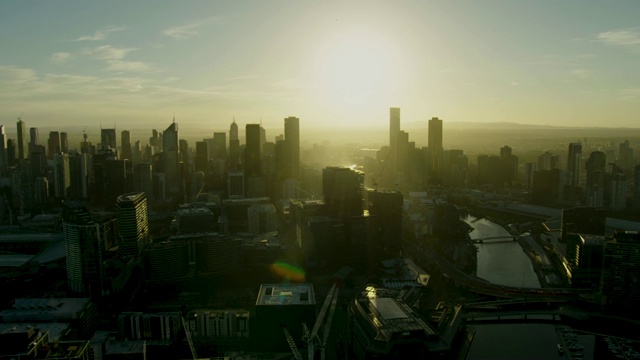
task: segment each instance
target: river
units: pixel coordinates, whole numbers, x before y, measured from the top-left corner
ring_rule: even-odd
[[[478,249],[477,260],[477,276],[493,283],[510,286],[519,287],[540,288],[540,283],[529,258],[525,253],[518,242],[514,241],[506,241],[503,239],[487,240],[488,241],[476,245]],[[470,235],[471,239],[481,239],[495,237],[510,237],[509,232],[501,226],[486,219],[475,217],[471,215],[466,215],[461,219],[474,228]]]

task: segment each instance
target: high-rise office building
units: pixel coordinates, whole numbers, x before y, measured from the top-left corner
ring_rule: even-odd
[[[4,172],[7,168],[8,166],[7,162],[6,145],[6,137],[4,125],[0,125],[0,170]]]
[[[214,132],[213,137],[213,147],[212,158],[220,160],[226,160],[227,156],[226,133],[222,132]]]
[[[106,290],[104,278],[103,262],[106,244],[115,242],[116,219],[113,213],[102,213],[98,216],[92,216],[80,202],[66,201],[63,204],[62,216],[66,253],[67,275],[69,289],[76,294],[94,298],[105,294]]]
[[[131,135],[129,131],[125,130],[121,132],[121,140],[122,152],[120,158],[122,159],[126,159],[133,160],[132,155]]]
[[[244,159],[244,164],[245,176],[248,178],[261,176],[261,158],[260,135],[260,124],[246,124],[246,141]]]
[[[87,199],[89,194],[89,174],[90,158],[88,154],[77,154],[69,155],[70,179],[70,188],[69,195],[74,199]]]
[[[53,157],[54,166],[53,170],[54,182],[54,193],[56,198],[60,199],[64,199],[67,195],[70,187],[71,181],[70,171],[69,160],[68,154],[60,153],[56,153]]]
[[[398,191],[387,191],[369,190],[367,195],[368,201],[368,208],[370,216],[378,216],[379,220],[378,224],[381,232],[380,243],[376,245],[386,250],[385,252],[398,252],[402,247],[401,236],[397,236],[402,233],[403,225],[402,219],[403,215],[403,195]]]
[[[17,127],[17,159],[20,161],[25,160],[29,155],[28,151],[27,133],[26,126],[25,122],[18,118]]]
[[[613,307],[622,307],[627,310],[635,307],[640,299],[640,234],[636,231],[627,231],[625,232],[615,232],[613,241],[605,242],[603,271],[601,285],[601,292],[604,304]]]
[[[61,132],[60,135],[60,151],[64,153],[68,153],[69,152],[69,148],[68,135],[66,132]]]
[[[13,139],[9,138],[6,143],[6,147],[7,165],[9,167],[16,165],[17,159],[17,148],[16,141]]]
[[[563,209],[561,213],[561,241],[566,242],[569,234],[583,234],[604,236],[606,224],[606,213],[604,208],[584,207],[577,207],[579,208],[567,209]]]
[[[606,167],[606,157],[604,152],[599,151],[595,151],[590,154],[589,158],[586,162],[586,205],[592,207],[601,207],[605,204],[603,202],[604,196],[604,182]]]
[[[46,158],[45,147],[41,145],[34,145],[30,150],[30,155],[29,155],[31,167],[31,176],[33,180],[44,175],[46,170],[47,162]]]
[[[567,171],[567,185],[569,185],[573,192],[579,186],[580,174],[581,162],[582,148],[582,144],[578,143],[570,143],[568,148]]]
[[[237,140],[239,139],[238,134],[239,136],[238,130],[238,126],[235,121],[235,118],[230,126],[230,133],[229,131],[230,140]]]
[[[144,193],[130,193],[118,197],[116,201],[119,240],[121,252],[125,255],[130,256],[137,256],[150,241],[147,202],[146,197]]]
[[[179,162],[183,164],[184,168],[188,169],[190,161],[189,160],[190,155],[190,151],[188,143],[186,139],[179,139]]]
[[[171,195],[178,195],[182,192],[180,191],[179,160],[179,149],[178,126],[174,121],[163,133],[163,163],[166,180],[167,189]]]
[[[539,171],[556,169],[560,169],[560,157],[548,152],[546,152],[538,157],[538,161],[537,170]]]
[[[239,170],[241,161],[240,156],[240,145],[238,135],[238,126],[234,120],[230,126],[229,139],[229,157],[228,166],[230,170]]]
[[[107,148],[111,148],[115,151],[117,151],[116,136],[116,130],[115,128],[113,129],[101,129],[101,146],[103,149]]]
[[[117,197],[123,194],[127,193],[132,190],[128,186],[127,175],[131,172],[131,162],[127,159],[122,160],[118,159],[108,159],[103,164],[104,171],[103,176],[104,200],[104,204],[107,208],[112,209],[115,207]]]
[[[323,170],[323,192],[324,200],[330,216],[340,219],[352,216],[359,216],[363,215],[364,199],[364,174],[360,171],[345,167],[328,167]]]
[[[288,117],[284,119],[284,136],[286,143],[285,145],[288,156],[284,156],[290,161],[290,172],[289,176],[295,178],[299,178],[300,174],[300,136],[299,119],[296,117]]]
[[[628,140],[624,142],[619,144],[619,153],[618,158],[616,162],[617,165],[624,170],[626,170],[632,167],[634,163],[634,149],[630,144]]]
[[[634,171],[633,175],[634,179],[633,185],[632,204],[632,209],[637,212],[640,211],[640,164],[639,164],[634,167]]]
[[[431,181],[437,183],[441,180],[442,168],[443,146],[443,121],[434,116],[428,123],[428,151],[429,155],[428,160],[428,168],[429,172],[428,176],[433,180]]]
[[[533,185],[533,178],[534,174],[537,170],[537,163],[533,162],[530,162],[525,164],[524,175],[524,179],[523,184],[525,188],[529,190],[532,189]]]
[[[389,145],[392,152],[395,148],[397,137],[397,135],[400,130],[400,108],[392,107],[390,110],[390,140]]]
[[[607,195],[609,208],[616,210],[622,210],[626,208],[627,201],[628,187],[627,183],[626,174],[624,170],[615,164],[611,164],[612,166],[612,171],[610,176],[608,180],[609,190]]]
[[[196,172],[200,171],[206,174],[209,172],[208,149],[208,144],[205,140],[196,142],[195,165],[195,170]]]
[[[29,146],[30,148],[37,145],[40,145],[39,140],[38,129],[34,127],[30,128],[30,139]]]
[[[60,153],[61,152],[61,148],[60,133],[57,131],[52,131],[49,133],[48,144],[48,158],[52,159],[54,154]]]
[[[228,171],[228,177],[227,181],[228,185],[228,198],[233,199],[241,199],[245,197],[245,179],[243,171]]]
[[[152,165],[148,163],[141,163],[135,165],[134,178],[134,189],[136,192],[140,192],[144,193],[148,201],[152,201],[154,199],[153,194],[153,176]]]

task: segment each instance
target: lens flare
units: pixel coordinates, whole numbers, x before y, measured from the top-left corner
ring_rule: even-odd
[[[304,270],[299,267],[283,262],[276,262],[270,265],[270,271],[275,274],[291,282],[304,282],[305,278],[305,274]]]

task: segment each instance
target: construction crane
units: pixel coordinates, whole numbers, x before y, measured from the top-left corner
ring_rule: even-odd
[[[298,348],[297,347],[293,338],[286,327],[286,325],[282,324],[281,326],[285,335],[288,344],[296,360],[303,360],[303,358]]]
[[[193,359],[193,360],[197,360],[198,359],[194,345],[189,331],[187,327],[186,320],[183,314],[181,314],[181,319],[182,323],[188,343]]]
[[[315,352],[316,346],[320,348],[321,352],[321,359],[325,359],[325,354],[326,344],[329,334],[333,316],[336,307],[339,289],[339,283],[335,282],[326,297],[317,319],[311,332],[310,333],[307,327],[303,322],[303,332],[304,330],[303,341],[307,342],[308,356],[308,360],[313,360],[315,356]],[[322,339],[319,338],[318,333],[324,322],[328,309],[329,309],[329,313],[323,335]]]

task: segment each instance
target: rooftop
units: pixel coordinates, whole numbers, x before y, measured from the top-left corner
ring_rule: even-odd
[[[42,321],[54,321],[72,319],[76,319],[82,315],[82,313],[91,303],[90,298],[16,298],[14,303],[10,308],[0,312],[0,317],[5,322],[27,322],[35,320]]]
[[[32,329],[37,329],[43,332],[49,332],[49,341],[52,342],[59,341],[65,337],[70,330],[70,323],[0,323],[0,335],[4,334],[29,332]]]
[[[315,295],[313,285],[308,283],[302,283],[300,284],[262,284],[260,288],[256,303],[256,305],[315,305]]]
[[[387,341],[393,338],[393,334],[417,331],[423,332],[427,338],[438,336],[438,333],[415,311],[399,297],[399,292],[394,290],[382,288],[377,288],[373,286],[368,286],[357,298],[357,302],[358,306],[363,312],[370,324],[377,329],[377,334],[376,339],[380,340]]]
[[[207,208],[202,207],[198,208],[186,208],[177,210],[177,215],[181,217],[187,216],[204,215],[213,215],[212,211]]]

